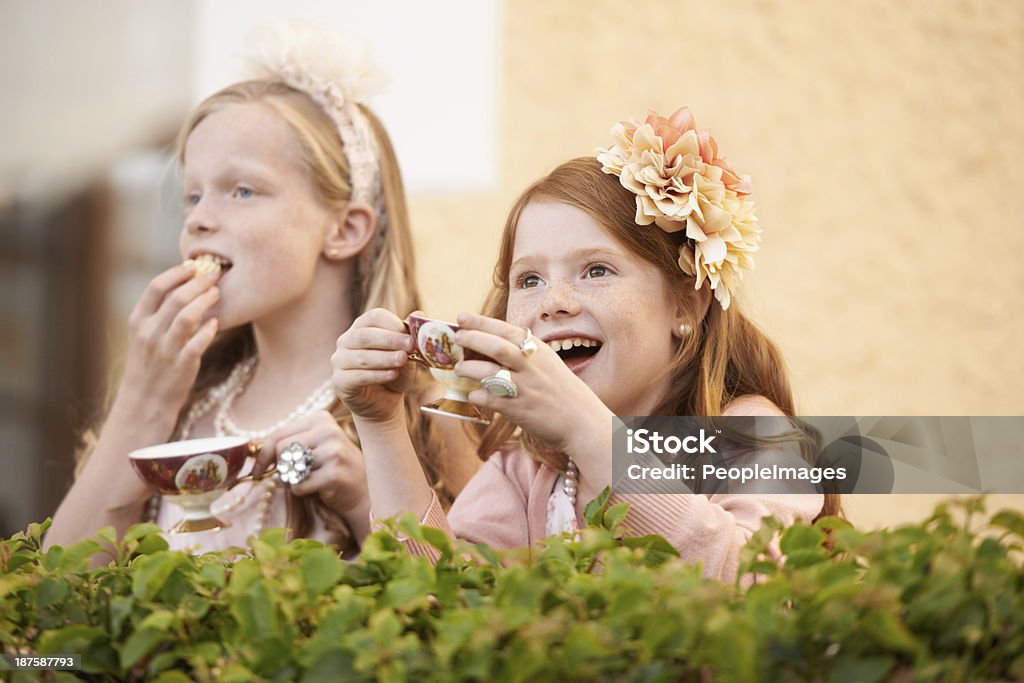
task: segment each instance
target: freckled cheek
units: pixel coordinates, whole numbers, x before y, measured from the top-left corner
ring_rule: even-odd
[[[663,335],[667,341],[671,339],[670,321],[661,319],[664,312],[652,310],[650,300],[636,293],[636,295],[620,295],[609,297],[604,307],[606,321],[617,329],[622,339],[631,347],[637,349],[652,349],[652,340],[657,342]]]
[[[514,325],[527,325],[532,319],[531,308],[528,303],[517,297],[512,296],[509,299],[506,316],[506,321]]]

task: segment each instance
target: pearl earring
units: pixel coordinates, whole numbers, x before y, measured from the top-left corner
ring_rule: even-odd
[[[332,258],[338,258],[340,252],[337,250],[330,250],[329,255]]]
[[[681,338],[685,337],[692,332],[692,327],[689,323],[683,322],[678,325],[677,330],[678,336]]]

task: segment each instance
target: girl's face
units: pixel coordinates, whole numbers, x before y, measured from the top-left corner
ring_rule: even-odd
[[[213,310],[223,329],[258,320],[298,301],[310,290],[326,236],[337,216],[317,196],[312,178],[302,161],[300,141],[284,121],[268,107],[253,103],[231,105],[207,116],[191,132],[185,146],[183,187],[186,204],[186,219],[179,243],[183,258],[192,258],[207,252],[227,262],[219,282],[222,297]]]
[[[629,252],[586,213],[570,205],[551,202],[531,202],[522,209],[517,225],[509,281],[508,322],[531,329],[536,336],[548,343],[558,342],[560,355],[568,367],[579,376],[616,415],[648,415],[666,394],[672,377],[668,369],[677,346],[672,331],[682,321],[666,281],[654,266]]]

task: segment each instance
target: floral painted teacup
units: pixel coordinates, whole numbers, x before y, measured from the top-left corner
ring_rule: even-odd
[[[409,355],[411,359],[426,366],[434,378],[444,386],[445,392],[443,397],[420,408],[424,412],[447,416],[482,424],[490,424],[489,420],[473,405],[468,400],[468,394],[481,386],[479,381],[455,375],[454,366],[461,360],[491,360],[486,356],[463,348],[455,342],[455,334],[460,328],[456,324],[412,314],[405,321],[414,342],[414,352]]]
[[[219,519],[210,510],[210,505],[228,490],[240,482],[254,480],[252,476],[238,477],[247,457],[255,450],[247,437],[213,437],[167,443],[134,450],[129,455],[130,463],[141,478],[170,502],[183,508],[183,517],[169,532],[174,533],[186,533],[217,530],[230,525]],[[263,476],[274,474],[275,470],[271,468]]]

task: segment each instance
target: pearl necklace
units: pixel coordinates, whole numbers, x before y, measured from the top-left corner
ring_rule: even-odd
[[[566,475],[563,484],[563,490],[566,495],[572,504],[573,511],[575,509],[577,497],[578,481],[579,472],[577,467],[571,458],[567,461]]]
[[[237,365],[228,379],[230,387],[220,401],[220,406],[214,417],[214,425],[218,435],[244,436],[253,441],[261,441],[278,428],[299,418],[327,408],[335,399],[330,378],[320,385],[283,419],[265,429],[259,430],[246,430],[237,425],[229,414],[235,400],[245,389],[255,363],[255,357],[246,363]]]
[[[255,442],[264,440],[274,430],[296,419],[327,408],[334,400],[331,380],[327,380],[284,418],[267,429],[251,431],[240,428],[230,417],[230,411],[235,399],[244,391],[258,358],[253,356],[236,364],[225,381],[209,390],[204,398],[191,407],[185,419],[180,432],[181,439],[187,439],[190,431],[196,420],[206,414],[214,405],[220,403],[214,418],[215,436],[244,436]],[[253,488],[260,486],[264,487],[256,512],[256,521],[252,534],[258,537],[264,527],[269,514],[269,510],[279,483],[276,477],[270,477],[260,482],[254,483]],[[222,514],[237,508],[245,502],[250,491],[237,498],[225,508],[218,510],[217,514]],[[151,502],[149,520],[155,521],[158,513],[160,497],[155,495]]]

